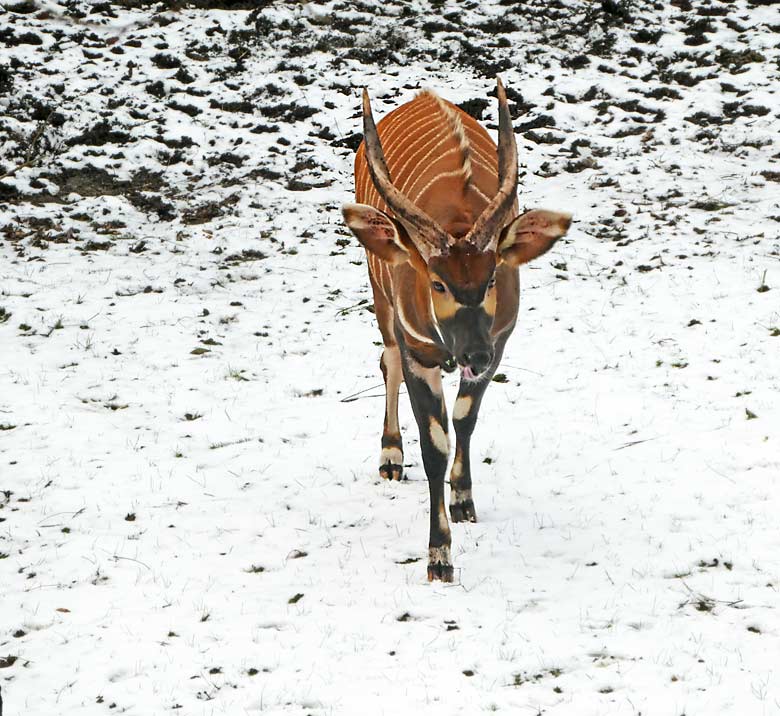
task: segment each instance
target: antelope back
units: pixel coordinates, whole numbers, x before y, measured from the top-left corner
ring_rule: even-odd
[[[377,126],[388,169],[394,185],[453,237],[464,236],[498,190],[497,146],[482,126],[460,109],[429,91],[425,91],[383,118]],[[368,171],[363,143],[355,158],[356,201],[371,205],[393,216],[375,188]]]

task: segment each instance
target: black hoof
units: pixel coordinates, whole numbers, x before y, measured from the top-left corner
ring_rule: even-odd
[[[451,583],[453,580],[453,566],[449,564],[434,563],[436,564],[429,564],[427,571],[428,581],[432,581],[437,580],[446,583]]]
[[[389,463],[381,466],[379,469],[380,478],[387,480],[394,480],[399,481],[403,480],[403,465]]]
[[[429,547],[429,557],[427,574],[429,581],[437,580],[448,583],[453,581],[453,567],[451,563],[450,548],[448,543],[443,545]]]
[[[468,499],[462,502],[454,503],[450,505],[450,514],[452,522],[456,523],[465,522],[477,523],[477,518],[473,500]]]

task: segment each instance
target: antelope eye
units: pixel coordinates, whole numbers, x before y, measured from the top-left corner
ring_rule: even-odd
[[[442,293],[446,292],[446,288],[443,283],[442,283],[438,281],[433,281],[432,284],[432,288],[436,291],[440,293]]]

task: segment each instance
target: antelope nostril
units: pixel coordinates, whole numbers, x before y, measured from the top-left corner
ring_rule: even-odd
[[[486,370],[492,360],[492,354],[487,351],[477,351],[465,353],[461,356],[461,363],[467,366],[471,366],[474,372],[478,374]]]
[[[492,358],[491,354],[486,351],[478,351],[472,353],[470,362],[476,372],[481,372],[485,370],[491,362]]]

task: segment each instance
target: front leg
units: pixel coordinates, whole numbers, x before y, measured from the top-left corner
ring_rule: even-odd
[[[451,561],[451,536],[444,498],[444,481],[449,455],[448,423],[442,392],[440,368],[425,368],[406,353],[403,357],[404,379],[407,387],[415,418],[419,429],[421,450],[429,487],[430,499],[430,521],[428,579],[451,582],[453,578],[453,569]]]
[[[450,514],[453,522],[478,522],[472,495],[472,485],[470,455],[470,442],[477,420],[479,409],[485,392],[501,360],[506,339],[497,341],[493,362],[478,381],[468,381],[462,378],[453,412],[453,420],[456,436],[456,450],[450,476]]]

